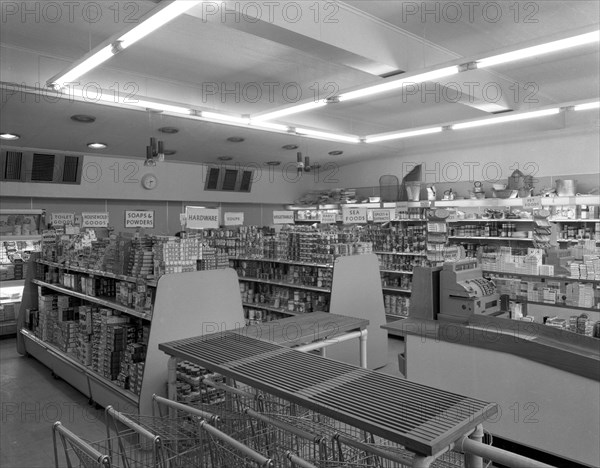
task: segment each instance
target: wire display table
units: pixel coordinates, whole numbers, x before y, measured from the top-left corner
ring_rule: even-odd
[[[448,450],[452,443],[471,433],[487,419],[497,413],[497,405],[415,383],[397,377],[379,373],[241,334],[230,331],[159,344],[159,348],[173,359],[187,360],[251,387],[288,401],[397,444],[416,454],[419,460],[434,457]],[[412,466],[428,466],[430,461],[423,465],[416,462]]]

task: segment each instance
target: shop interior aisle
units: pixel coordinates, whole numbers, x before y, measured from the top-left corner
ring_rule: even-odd
[[[103,409],[96,409],[88,404],[88,399],[78,391],[60,379],[54,379],[49,369],[35,359],[24,357],[16,353],[16,338],[5,338],[0,341],[0,403],[1,407],[0,452],[0,468],[49,468],[54,464],[51,426],[53,422],[59,419],[71,430],[82,437],[91,440],[102,440],[105,436]],[[403,348],[403,341],[389,337],[387,363],[380,371],[399,376],[397,355]]]

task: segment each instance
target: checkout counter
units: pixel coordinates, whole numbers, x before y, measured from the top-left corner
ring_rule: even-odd
[[[504,318],[493,282],[481,278],[481,271],[469,261],[463,261],[441,268],[422,268],[420,272],[415,271],[415,279],[421,282],[416,288],[408,318],[383,326],[389,334],[403,336],[405,340],[405,354],[399,358],[406,378],[419,383],[497,403],[500,409],[497,415],[488,421],[487,429],[495,436],[591,467],[600,467],[600,343],[598,339],[535,323]]]

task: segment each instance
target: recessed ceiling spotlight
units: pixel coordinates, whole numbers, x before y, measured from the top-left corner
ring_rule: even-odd
[[[283,148],[281,149],[292,150],[298,149],[298,145],[292,144],[288,144],[281,147]]]
[[[84,123],[92,123],[97,119],[93,116],[80,114],[76,114],[71,116],[70,119],[77,122]]]
[[[11,133],[1,133],[0,136],[1,139],[8,140],[16,140],[20,138],[20,135]]]
[[[327,153],[330,155],[335,156],[337,156],[343,154],[343,151],[339,150],[334,150]]]
[[[179,129],[174,127],[162,127],[157,130],[159,131],[166,134],[175,134],[179,132]]]
[[[99,142],[90,142],[92,143],[88,143],[87,146],[88,147],[92,149],[103,149],[107,147],[107,145],[103,143]]]
[[[243,142],[245,139],[241,137],[234,137],[236,136],[227,138],[227,141],[237,143]]]
[[[164,155],[166,156],[170,156],[175,154],[178,152],[175,150],[171,150],[165,149],[163,152]]]
[[[282,163],[279,161],[267,161],[265,164],[269,166],[278,166]]]
[[[217,158],[219,161],[231,161],[233,158],[229,156],[221,156]]]

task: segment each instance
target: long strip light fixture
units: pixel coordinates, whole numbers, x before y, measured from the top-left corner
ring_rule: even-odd
[[[536,111],[518,113],[496,117],[492,117],[453,124],[451,127],[454,130],[464,129],[490,125],[516,121],[524,120],[558,114],[561,110],[561,108],[558,107]]]
[[[367,143],[374,143],[391,140],[431,134],[440,132],[444,129],[441,125],[436,127],[427,128],[397,132],[375,135],[368,136],[363,140]]]
[[[268,113],[252,116],[252,121],[260,121],[273,120],[273,119],[314,109],[325,106],[328,103],[327,100],[316,100],[293,106],[288,107]]]
[[[74,64],[66,71],[61,72],[51,78],[47,82],[47,86],[57,89],[63,88],[69,83],[71,83],[86,73],[100,65],[113,56],[169,22],[198,4],[202,3],[202,0],[178,0],[168,1],[162,0],[166,3],[164,7],[158,6],[152,15],[142,22],[98,50],[89,54]]]
[[[304,128],[300,128],[296,127],[294,130],[297,134],[311,137],[320,138],[345,142],[350,143],[360,143],[361,141],[360,137],[351,135],[345,135],[326,132],[320,131]]]
[[[600,31],[597,30],[592,32],[542,44],[513,51],[477,60],[477,68],[484,68],[532,57],[538,56],[578,46],[589,44],[600,40]]]

